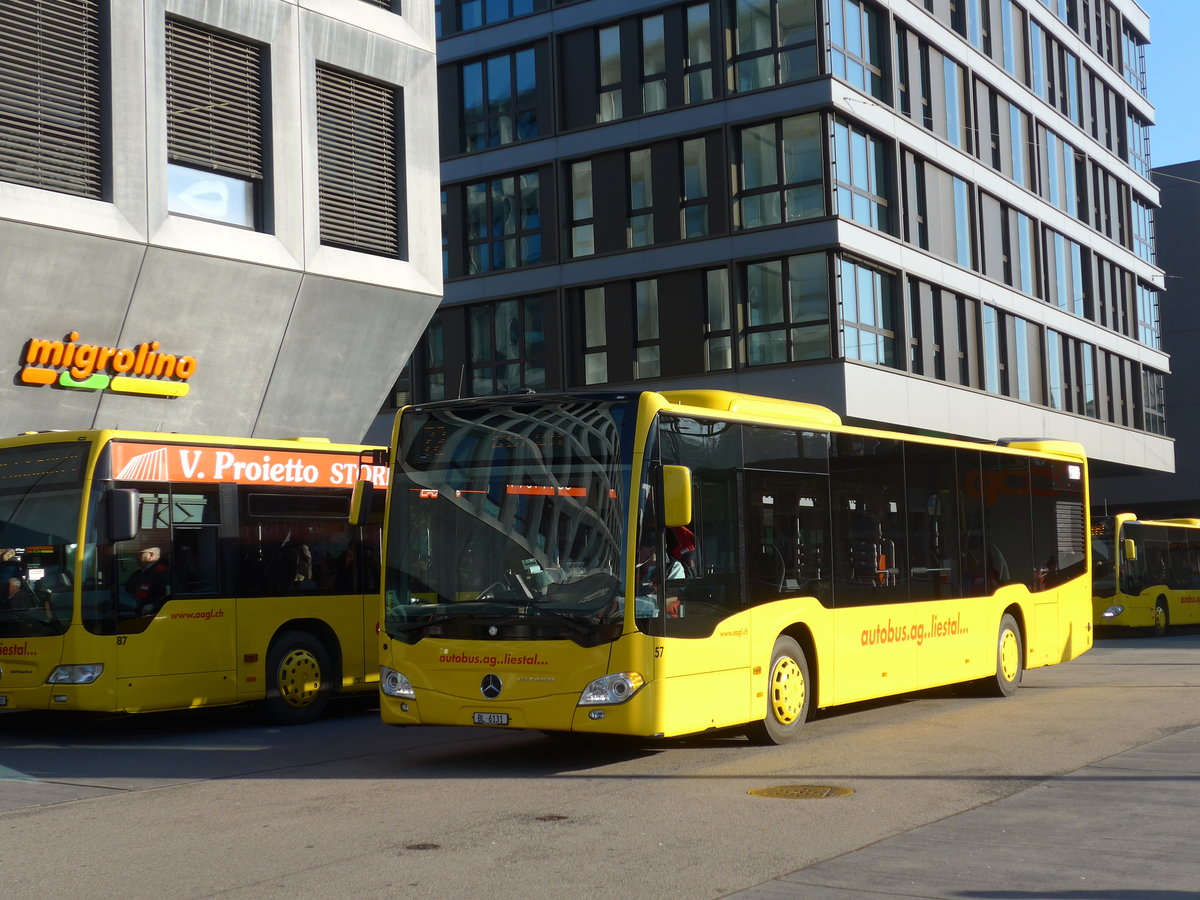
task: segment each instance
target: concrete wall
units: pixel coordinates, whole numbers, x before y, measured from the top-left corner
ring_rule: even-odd
[[[432,0],[405,0],[403,17],[355,0],[111,0],[111,201],[96,201],[0,182],[0,312],[7,322],[0,339],[11,377],[0,380],[0,432],[99,426],[270,437],[317,434],[351,442],[362,438],[441,298],[441,265],[434,22]],[[167,211],[164,16],[180,16],[268,45],[271,229],[269,234],[173,215]],[[326,63],[403,89],[407,259],[390,259],[319,244],[314,65]],[[74,330],[82,342],[125,349],[158,340],[162,351],[198,360],[188,396],[171,399],[24,385],[18,377],[28,339],[62,340]]]

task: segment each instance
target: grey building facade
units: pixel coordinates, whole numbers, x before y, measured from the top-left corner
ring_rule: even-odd
[[[427,0],[394,3],[356,0],[12,0],[0,24],[0,300],[6,325],[0,338],[11,374],[0,383],[0,432],[100,426],[265,437],[312,435],[357,442],[366,433],[441,296],[441,266],[435,233],[438,174],[434,5]]]
[[[542,389],[715,387],[821,403],[851,421],[980,439],[1043,436],[1083,442],[1099,475],[1171,470],[1175,462],[1161,397],[1170,362],[1157,333],[1157,301],[1164,282],[1152,243],[1159,188],[1150,180],[1148,134],[1154,118],[1144,74],[1150,21],[1133,0],[444,0],[438,6],[444,301],[412,361],[411,393],[418,400]]]

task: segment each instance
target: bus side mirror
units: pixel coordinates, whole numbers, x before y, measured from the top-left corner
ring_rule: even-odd
[[[1136,545],[1133,539],[1126,539],[1122,541],[1122,548],[1123,558],[1127,561],[1135,561],[1137,558],[1137,550]]]
[[[663,525],[670,528],[688,525],[692,520],[692,506],[691,473],[687,466],[666,465],[662,467],[663,497]]]
[[[372,503],[374,495],[374,486],[371,481],[359,480],[354,483],[351,499],[349,518],[349,523],[354,526],[363,526],[369,523],[372,512]]]
[[[117,488],[109,491],[107,495],[107,515],[108,537],[111,542],[129,541],[137,536],[139,529],[138,513],[139,509],[139,493],[136,489],[126,488]]]

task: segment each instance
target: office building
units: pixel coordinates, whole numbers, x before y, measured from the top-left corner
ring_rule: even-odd
[[[437,218],[435,9],[428,0],[103,0],[9,0],[0,23],[0,308],[6,321],[1,340],[10,375],[0,385],[0,428],[7,433],[95,426],[268,437],[314,435],[355,442],[364,436],[442,295],[437,234],[426,225]]]
[[[1158,332],[1157,304],[1164,277],[1155,260],[1153,221],[1160,191],[1150,178],[1148,135],[1154,118],[1144,73],[1149,17],[1131,0],[582,0],[441,0],[438,6],[444,301],[414,357],[407,389],[416,400],[534,390],[661,387],[724,388],[820,403],[856,422],[983,439],[1044,436],[1083,442],[1099,475],[1172,470],[1174,451],[1164,414],[1162,385],[1170,366]]]
[[[1200,160],[1155,168],[1151,176],[1161,191],[1161,207],[1156,213],[1158,263],[1166,272],[1166,289],[1161,295],[1161,330],[1163,350],[1171,356],[1171,371],[1165,381],[1165,413],[1177,448],[1175,473],[1151,473],[1107,480],[1093,485],[1094,506],[1114,512],[1132,511],[1144,518],[1200,518],[1200,399],[1195,388],[1200,381],[1200,356],[1191,356],[1191,341],[1200,331],[1200,258],[1196,251],[1196,234],[1200,224]]]

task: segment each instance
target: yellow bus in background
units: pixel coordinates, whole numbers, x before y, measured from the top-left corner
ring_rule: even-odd
[[[296,724],[319,716],[333,692],[375,689],[378,671],[375,631],[379,573],[379,526],[349,524],[349,503],[355,481],[366,479],[385,489],[387,471],[368,467],[371,449],[314,439],[264,440],[95,430],[29,434],[0,440],[0,692],[0,708],[139,712],[260,701],[273,721]]]
[[[1156,636],[1163,636],[1169,626],[1200,623],[1200,519],[1139,520],[1132,512],[1093,520],[1092,533],[1094,623],[1098,626],[1148,627]]]
[[[1024,669],[1068,661],[1092,647],[1085,455],[1074,442],[1021,440],[1001,447],[847,426],[821,406],[700,389],[657,393],[526,395],[441,402],[406,408],[397,419],[391,452],[381,643],[381,713],[386,723],[457,725],[656,737],[738,728],[762,743],[789,741],[815,709],[965,681],[1005,697],[1016,691]]]

